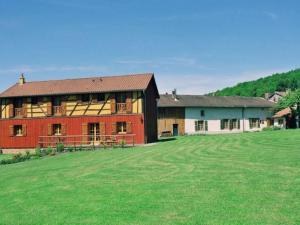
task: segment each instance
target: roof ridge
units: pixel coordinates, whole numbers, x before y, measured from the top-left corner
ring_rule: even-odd
[[[95,76],[85,77],[73,78],[59,79],[47,80],[31,81],[26,81],[26,83],[39,83],[43,82],[58,81],[77,80],[92,79],[107,78],[116,77],[120,77],[137,76],[144,76],[148,75],[152,76],[155,74],[153,73],[140,73],[136,74],[132,74],[116,75],[111,75]],[[15,84],[11,86],[13,86],[19,83],[15,83]]]

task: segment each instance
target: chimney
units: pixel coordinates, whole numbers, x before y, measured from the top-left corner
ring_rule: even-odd
[[[19,79],[19,85],[21,85],[25,84],[26,81],[25,80],[24,74],[22,73]]]
[[[265,93],[265,99],[268,100],[271,95],[271,93]]]
[[[172,92],[172,97],[175,101],[179,100],[177,98],[177,92],[175,88]]]

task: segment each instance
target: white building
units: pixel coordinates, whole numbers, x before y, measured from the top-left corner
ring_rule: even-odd
[[[184,108],[184,134],[190,134],[205,133],[209,134],[220,133],[230,133],[248,131],[258,131],[272,124],[273,109],[274,103],[268,101],[263,98],[245,97],[235,97],[231,96],[226,97],[194,95],[175,95],[161,95],[158,106],[159,108],[159,113],[164,108],[170,111],[180,108]],[[159,121],[159,125],[164,124],[163,121]],[[174,118],[173,122],[179,121],[178,119]],[[172,127],[178,127],[175,123]],[[164,130],[159,128],[158,130]],[[174,135],[174,131],[171,131]]]

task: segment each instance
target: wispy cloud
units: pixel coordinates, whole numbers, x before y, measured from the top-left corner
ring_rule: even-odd
[[[172,65],[189,66],[196,65],[200,67],[202,67],[204,66],[199,63],[198,63],[197,59],[189,57],[167,57],[163,58],[160,58],[148,60],[138,60],[134,59],[124,60],[116,60],[115,62],[119,64],[141,65],[150,65],[157,66],[168,65]]]
[[[278,15],[276,13],[268,11],[264,11],[263,14],[269,18],[273,20],[277,20],[278,19]]]
[[[45,67],[39,66],[34,66],[25,65],[21,66],[17,66],[12,68],[4,69],[0,69],[0,74],[17,73],[33,73],[52,72],[102,72],[107,70],[107,68],[103,66],[67,66],[69,65],[63,66],[43,66]]]

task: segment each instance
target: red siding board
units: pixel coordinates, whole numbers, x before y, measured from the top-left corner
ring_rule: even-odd
[[[112,134],[112,124],[120,121],[131,122],[132,126],[132,133],[136,135],[135,139],[135,143],[140,144],[145,143],[144,136],[144,118],[142,114],[137,115],[124,115],[102,116],[69,117],[49,118],[23,119],[18,119],[0,120],[0,148],[6,149],[19,148],[35,148],[38,143],[38,136],[48,136],[48,124],[65,124],[66,128],[66,135],[82,135],[82,123],[95,123],[104,122],[106,125],[106,134]],[[27,133],[26,137],[20,137],[10,136],[10,129],[9,129],[11,125],[26,125]]]

